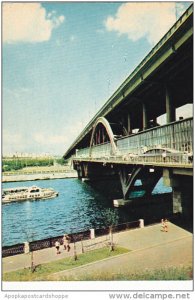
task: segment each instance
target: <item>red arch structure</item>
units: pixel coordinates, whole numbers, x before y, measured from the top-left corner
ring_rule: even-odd
[[[99,117],[94,124],[91,137],[90,143],[90,147],[89,156],[91,156],[93,144],[94,144],[94,140],[95,134],[97,130],[99,124],[101,124],[104,128],[110,141],[111,145],[111,155],[115,155],[117,151],[117,147],[115,141],[114,135],[111,127],[109,123],[106,118],[102,117]]]

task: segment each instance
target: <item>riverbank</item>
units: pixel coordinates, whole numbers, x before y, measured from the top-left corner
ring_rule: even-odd
[[[11,172],[3,172],[2,175],[2,182],[13,182],[24,181],[45,180],[59,179],[68,178],[77,178],[77,172],[69,167],[59,166],[51,166],[49,167],[30,167],[24,168],[20,170]]]
[[[67,270],[67,266],[62,262],[63,266],[61,266],[59,270],[52,274],[43,275],[41,279],[40,278],[40,274],[37,273],[39,280],[51,280],[57,281],[70,280],[104,280],[108,278],[109,273],[114,281],[116,276],[116,280],[119,275],[123,276],[123,280],[125,280],[125,274],[128,273],[134,274],[157,270],[168,267],[175,268],[179,267],[192,268],[192,262],[193,253],[192,244],[192,234],[170,222],[169,223],[169,231],[165,233],[161,231],[161,225],[160,223],[142,228],[124,231],[124,232],[115,233],[113,239],[116,246],[129,250],[129,252],[119,255],[76,267],[73,265],[71,269]],[[55,247],[34,251],[34,261],[35,265],[40,265],[46,263],[57,261],[60,263],[60,260],[64,258],[73,258],[74,254],[74,245],[71,243],[71,251],[69,252],[64,251],[61,245],[61,254],[57,256]],[[3,274],[24,268],[29,268],[31,265],[31,254],[23,254],[15,256],[3,258]],[[90,241],[85,241],[82,245],[80,241],[75,244],[77,253],[80,254],[87,249],[85,244]],[[106,236],[101,237],[90,240],[91,244],[95,245],[99,248],[100,243],[105,241]],[[33,276],[36,276],[36,270]],[[37,280],[37,278],[33,278],[33,280]]]

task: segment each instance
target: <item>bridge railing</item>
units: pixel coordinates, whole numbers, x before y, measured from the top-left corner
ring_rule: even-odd
[[[96,145],[92,147],[91,156],[93,158],[103,158],[101,157],[109,158],[111,154],[111,143],[104,143],[106,144]]]
[[[182,154],[183,153],[167,153],[166,156],[161,155],[163,154],[155,153],[149,153],[151,154],[136,155],[138,156],[134,155],[124,156],[122,159],[126,161],[130,161],[132,163],[150,163],[155,164],[153,163],[162,164],[183,164],[191,164],[192,162],[192,155],[190,155],[186,153]]]
[[[77,149],[76,153],[76,157],[75,155],[76,159],[77,157],[82,158],[89,157],[90,148],[85,148],[81,149]]]
[[[28,252],[36,251],[42,249],[54,247],[56,241],[59,241],[60,245],[63,245],[63,235],[59,235],[61,236],[57,236],[44,239],[35,241],[27,242],[27,243],[29,247]],[[6,257],[26,253],[25,250],[25,243],[15,245],[2,247],[2,257]],[[89,229],[87,230],[68,234],[72,243],[86,241],[92,239],[91,235],[91,231]],[[113,226],[113,233],[118,232],[119,232],[130,229],[139,228],[140,226],[140,220],[135,220],[137,221],[133,221],[126,223],[120,224]],[[108,226],[103,228],[99,228],[95,229],[95,237],[100,237],[109,234],[109,230]]]
[[[174,122],[161,126],[156,127],[128,136],[121,138],[116,140],[117,149],[117,153],[115,159],[124,160],[124,161],[150,163],[152,162],[157,163],[189,164],[193,163],[192,162],[193,152],[193,118],[189,118]],[[105,144],[97,145],[92,147],[90,159],[111,158],[111,146],[110,142]],[[78,150],[77,155],[78,158],[88,158],[90,152],[88,147],[84,149]],[[111,159],[114,159],[113,154]]]
[[[146,152],[153,149],[170,149],[170,151],[177,151],[181,152],[192,153],[193,145],[192,139],[193,135],[193,118],[182,120],[171,123],[161,126],[157,127],[126,137],[117,140],[117,147],[120,154],[125,154],[129,152],[139,155],[141,155]]]
[[[91,152],[91,157],[94,158],[110,157],[111,149],[111,145],[110,143],[106,143],[104,144],[96,145],[92,147]],[[90,156],[90,148],[85,148],[81,149],[78,149],[76,153],[76,157],[79,158],[85,158]]]

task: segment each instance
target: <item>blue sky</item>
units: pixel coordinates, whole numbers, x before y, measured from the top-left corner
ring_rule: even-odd
[[[130,3],[114,2],[101,3],[73,2],[30,3],[3,3],[3,58],[2,62],[3,78],[3,154],[13,152],[48,153],[62,155],[98,110],[144,57],[173,24],[177,15],[181,15],[191,2]]]

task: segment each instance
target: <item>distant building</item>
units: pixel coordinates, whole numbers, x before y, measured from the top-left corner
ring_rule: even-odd
[[[50,155],[52,154],[46,153],[39,153],[41,154],[34,153],[20,152],[17,152],[13,153],[9,153],[3,154],[3,158],[5,159],[7,158],[11,159],[18,158],[44,158],[53,159],[54,156]]]

